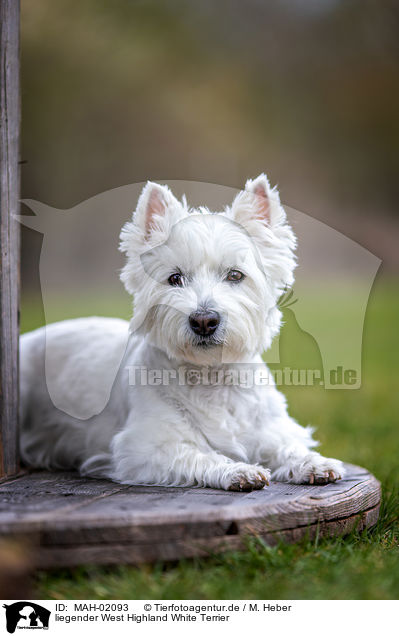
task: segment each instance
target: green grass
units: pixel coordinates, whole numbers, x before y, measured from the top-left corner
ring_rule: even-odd
[[[396,282],[379,280],[374,287],[367,312],[363,344],[363,381],[361,389],[327,391],[320,387],[288,387],[284,389],[290,405],[290,411],[300,422],[314,424],[324,454],[365,466],[382,481],[384,494],[381,514],[377,526],[362,533],[355,532],[344,538],[314,541],[303,540],[300,544],[269,548],[256,539],[249,540],[245,551],[165,565],[107,568],[91,567],[37,574],[35,580],[36,594],[39,598],[62,599],[74,598],[125,599],[227,599],[231,598],[300,599],[396,599],[399,593],[399,480],[397,476],[399,449],[398,419],[399,401],[397,370],[397,355],[399,340],[399,301],[396,290]],[[29,310],[23,320],[29,325]]]

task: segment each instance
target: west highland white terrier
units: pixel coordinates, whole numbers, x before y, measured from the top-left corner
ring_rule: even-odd
[[[212,214],[207,208],[189,209],[186,200],[178,201],[167,187],[148,182],[142,191],[133,219],[122,228],[120,248],[128,258],[120,276],[128,292],[134,296],[134,314],[130,325],[123,320],[106,318],[83,318],[54,324],[21,336],[21,396],[22,408],[21,455],[26,464],[36,467],[78,469],[82,474],[106,477],[125,484],[210,487],[236,491],[262,489],[271,479],[296,483],[328,483],[343,476],[343,463],[316,453],[311,429],[300,426],[288,413],[286,403],[261,357],[280,329],[281,313],[277,305],[281,295],[293,282],[296,240],[276,190],[271,188],[264,174],[247,184],[225,211]],[[87,420],[72,416],[77,406],[95,403],[104,376],[115,361],[115,353],[127,341],[126,352],[115,379],[107,407]],[[43,361],[45,353],[64,404],[72,408],[57,409],[49,395]]]

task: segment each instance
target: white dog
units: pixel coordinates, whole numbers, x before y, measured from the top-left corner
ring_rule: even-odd
[[[296,483],[325,483],[343,476],[343,463],[317,454],[310,430],[303,428],[288,415],[284,396],[278,392],[261,356],[279,330],[281,318],[277,303],[283,291],[293,283],[295,239],[276,190],[270,188],[265,174],[246,185],[226,210],[215,214],[204,208],[189,210],[185,200],[179,202],[167,187],[148,182],[141,195],[133,219],[122,228],[121,249],[128,257],[121,278],[128,292],[134,295],[134,312],[128,343],[106,407],[88,420],[72,416],[73,407],[95,403],[103,377],[115,362],[115,354],[127,340],[128,322],[105,318],[76,319],[55,324],[21,336],[22,458],[29,466],[78,469],[83,475],[104,476],[123,483],[174,486],[203,486],[233,490],[260,489],[269,483],[269,478]],[[67,409],[56,408],[48,395],[43,364],[45,347],[51,363],[53,379]],[[259,370],[262,381],[234,382],[234,371]]]

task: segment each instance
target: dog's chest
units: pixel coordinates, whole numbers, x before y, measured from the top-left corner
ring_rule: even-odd
[[[197,387],[183,387],[174,396],[169,395],[194,431],[203,436],[211,447],[237,460],[248,461],[248,457],[252,453],[255,436],[254,431],[258,427],[262,410],[262,398],[256,390],[237,387],[195,386]]]

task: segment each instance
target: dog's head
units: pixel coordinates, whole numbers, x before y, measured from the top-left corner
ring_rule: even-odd
[[[144,187],[132,220],[122,228],[120,249],[127,254],[127,262],[120,276],[128,292],[134,295],[133,331],[146,334],[151,343],[166,352],[169,357],[202,365],[224,362],[240,362],[269,347],[273,337],[279,331],[281,315],[276,303],[283,291],[293,283],[295,237],[289,225],[276,189],[271,189],[265,175],[260,175],[257,179],[248,181],[245,188],[223,212],[213,213],[205,208],[190,210],[185,200],[179,202],[167,187],[150,182]]]

